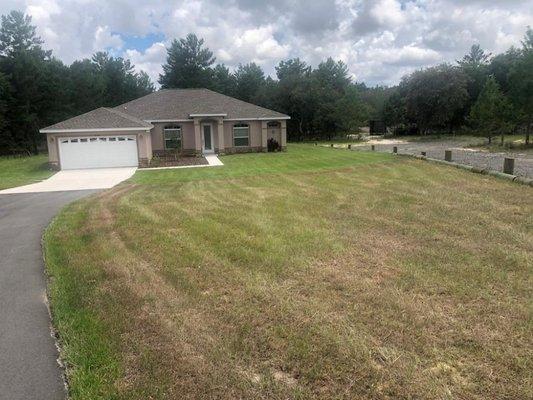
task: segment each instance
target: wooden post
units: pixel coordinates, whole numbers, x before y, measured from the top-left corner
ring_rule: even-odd
[[[445,150],[445,161],[451,162],[452,160],[452,151],[450,150]]]
[[[351,150],[351,144],[348,144],[348,150]]]
[[[375,145],[371,145],[371,151],[375,151]]]
[[[426,156],[426,152],[424,151],[422,151],[421,154],[422,156]]]
[[[514,158],[504,158],[503,171],[506,174],[514,175]]]
[[[397,154],[398,150],[397,146],[394,146],[393,149],[393,153]]]
[[[332,149],[334,146],[333,144],[330,145]]]

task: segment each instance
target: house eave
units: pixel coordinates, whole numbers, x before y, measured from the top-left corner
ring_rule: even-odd
[[[192,113],[194,114],[189,114],[190,119],[191,118],[200,117],[227,117],[227,113]]]
[[[155,119],[153,120],[145,120],[145,122],[152,123],[159,123],[176,122],[191,122],[191,120],[189,119]]]
[[[234,118],[230,118],[224,120],[226,121],[236,121],[255,120],[262,121],[281,120],[290,120],[290,116],[282,116],[278,117],[264,117],[252,118],[248,117]]]
[[[53,133],[78,133],[101,132],[125,131],[147,131],[152,130],[153,126],[147,127],[138,127],[116,128],[97,128],[89,129],[91,128],[69,129],[42,129],[38,131],[41,133],[46,133],[44,134]]]

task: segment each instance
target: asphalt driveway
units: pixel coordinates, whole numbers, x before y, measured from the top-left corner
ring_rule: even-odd
[[[75,191],[0,195],[0,399],[65,399],[65,391],[57,361],[58,353],[51,335],[50,320],[46,303],[46,282],[41,247],[42,233],[54,215],[65,205],[70,202],[95,192],[96,191]]]

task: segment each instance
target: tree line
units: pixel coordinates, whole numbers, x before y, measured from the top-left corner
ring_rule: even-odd
[[[414,134],[472,132],[488,137],[490,143],[493,136],[502,135],[502,145],[504,134],[524,132],[527,145],[530,143],[530,134],[533,121],[533,30],[528,27],[520,48],[512,47],[504,53],[493,56],[485,51],[478,45],[473,45],[469,53],[454,64],[444,64],[419,70],[402,78],[400,84],[393,88],[381,111],[381,117],[394,132],[400,134]]]
[[[102,106],[114,106],[154,91],[154,86],[145,72],[136,73],[130,61],[119,57],[114,57],[105,52],[98,52],[89,59],[77,60],[68,66],[53,56],[51,51],[43,49],[43,40],[36,35],[36,28],[31,23],[31,18],[17,10],[1,17],[0,34],[0,154],[20,154],[37,153],[44,142],[44,136],[37,131],[43,127]]]
[[[253,62],[238,65],[233,73],[223,64],[215,64],[216,59],[208,48],[204,46],[204,41],[193,34],[189,34],[186,38],[173,40],[167,51],[167,59],[159,79],[162,88],[184,88],[205,87],[227,95],[285,113],[291,116],[288,132],[289,140],[298,140],[330,137],[341,132],[356,132],[358,127],[365,123],[374,108],[371,102],[364,102],[364,94],[373,90],[362,84],[352,82],[347,65],[341,61],[334,61],[331,57],[321,63],[314,69],[298,58],[281,61],[275,68],[277,80],[267,76],[259,65]]]
[[[352,79],[345,63],[328,58],[314,68],[298,58],[283,60],[275,68],[275,77],[268,76],[259,65],[253,62],[241,64],[233,71],[223,64],[218,64],[211,50],[205,46],[204,40],[192,34],[173,40],[167,49],[167,57],[158,81],[162,88],[206,88],[288,114],[288,140],[320,140],[357,132],[359,127],[368,125],[368,119],[381,119],[398,134],[412,133],[455,132],[473,129],[490,137],[500,133],[526,131],[528,140],[532,121],[533,63],[533,31],[528,29],[520,48],[514,48],[493,57],[475,44],[468,54],[454,64],[444,64],[416,71],[406,76],[394,87],[369,87]],[[152,92],[156,89],[145,72],[137,73],[129,60],[99,51],[89,59],[77,60],[68,66],[53,56],[37,35],[30,17],[17,10],[1,17],[0,34],[0,154],[36,153],[43,144],[44,137],[38,132],[40,128],[102,106],[111,107]]]

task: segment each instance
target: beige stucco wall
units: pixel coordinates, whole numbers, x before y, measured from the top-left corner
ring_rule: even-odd
[[[180,122],[156,123],[152,123],[154,126],[151,133],[152,135],[152,149],[155,151],[160,151],[165,150],[164,145],[163,131],[164,127],[169,126],[181,126],[182,132],[183,143],[182,144],[184,150],[195,150],[194,126],[193,121],[187,121],[185,122]]]
[[[262,148],[262,130],[261,121],[253,120],[255,121],[243,120],[241,121],[224,121],[223,125],[224,127],[224,138],[226,152],[245,151],[250,150],[258,150]],[[234,125],[244,123],[248,124],[250,128],[250,145],[247,147],[234,147],[233,140],[233,129]]]
[[[49,157],[49,162],[53,165],[59,166],[58,137],[70,137],[135,135],[137,139],[138,156],[140,164],[151,159],[153,151],[159,151],[164,150],[163,127],[170,125],[180,125],[182,129],[183,143],[183,150],[187,153],[193,153],[201,150],[201,134],[198,146],[195,137],[195,123],[191,121],[174,123],[151,123],[155,127],[150,131],[116,131],[71,133],[47,133],[47,141]],[[198,128],[205,122],[212,123],[213,145],[216,152],[227,152],[266,151],[266,142],[267,136],[266,127],[267,121],[248,120],[236,121],[224,121],[219,118],[213,119],[197,119]],[[247,122],[250,127],[250,145],[246,147],[233,147],[233,125]],[[286,148],[286,120],[281,120],[281,147]],[[223,144],[219,139],[219,135],[223,131]]]
[[[148,160],[152,159],[152,146],[149,132],[141,131],[108,131],[104,132],[95,132],[51,133],[47,133],[47,142],[49,159],[49,163],[52,165],[59,166],[60,162],[59,157],[58,139],[62,137],[83,137],[116,136],[129,136],[133,135],[136,136],[139,161]]]

